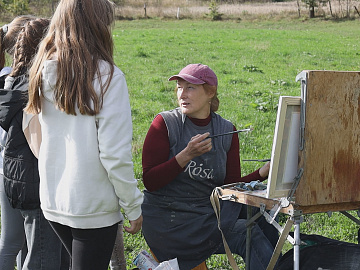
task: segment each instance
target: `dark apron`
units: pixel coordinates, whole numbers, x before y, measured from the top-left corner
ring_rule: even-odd
[[[142,205],[143,221],[142,230],[146,241],[154,254],[159,261],[163,261],[177,258],[181,270],[192,269],[201,263],[218,250],[222,243],[222,239],[216,216],[210,201],[210,196],[214,188],[222,185],[226,174],[226,156],[231,144],[231,136],[226,136],[212,140],[213,147],[211,151],[191,160],[183,172],[161,189],[153,192],[144,191],[144,201]],[[208,131],[212,134],[216,134],[233,130],[233,125],[228,121],[223,119],[216,114],[212,114],[212,121],[206,126],[197,126],[188,119],[184,118],[177,109],[161,115],[165,120],[169,134],[170,146],[170,159],[186,147],[189,140],[196,134],[202,134]],[[222,228],[225,233],[234,226],[241,209],[241,204],[229,202],[221,202],[221,214]]]
[[[183,270],[194,268],[215,253],[222,244],[221,234],[217,226],[217,218],[210,202],[210,198],[200,198],[196,201],[191,200],[187,201],[183,199],[179,200],[173,197],[169,197],[157,198],[157,196],[145,191],[144,201],[142,205],[143,215],[144,220],[142,230],[146,241],[159,261],[174,259],[173,254],[176,254],[180,269]],[[221,205],[221,227],[225,235],[234,225],[240,213],[242,204],[226,201],[220,201]],[[161,200],[161,206],[158,205]]]

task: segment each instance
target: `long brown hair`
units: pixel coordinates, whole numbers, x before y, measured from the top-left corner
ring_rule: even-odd
[[[12,65],[12,70],[9,76],[15,77],[23,74],[27,72],[30,65],[32,59],[36,53],[39,44],[46,32],[47,28],[49,24],[49,19],[39,18],[32,20],[28,21],[22,28],[17,38],[14,48],[13,60]]]
[[[11,55],[12,56],[14,52],[15,48],[14,47],[19,33],[22,29],[23,25],[27,22],[33,19],[35,19],[35,17],[30,15],[23,15],[17,17],[13,19],[11,23],[0,28],[0,71],[5,65],[5,53],[7,53]]]
[[[114,20],[114,4],[107,0],[61,0],[51,20],[48,33],[40,45],[38,53],[30,70],[29,99],[27,106],[25,110],[31,113],[39,113],[41,110],[41,95],[38,90],[42,88],[42,69],[45,61],[49,59],[57,59],[57,80],[54,92],[54,100],[57,107],[68,114],[76,115],[76,108],[78,108],[81,114],[92,115],[99,113],[103,102],[103,97],[109,85],[114,71],[113,50],[113,43],[111,31],[111,26]],[[99,61],[104,60],[110,64],[110,75],[106,82],[101,85],[101,91],[100,96],[97,95],[92,83],[96,74],[100,78]]]

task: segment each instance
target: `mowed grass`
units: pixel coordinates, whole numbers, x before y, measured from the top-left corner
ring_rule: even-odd
[[[203,63],[208,65],[218,74],[219,82],[220,114],[234,123],[237,128],[253,127],[254,131],[247,135],[241,134],[241,158],[264,158],[270,156],[278,99],[280,95],[300,95],[300,84],[294,80],[296,75],[303,70],[359,70],[360,50],[359,21],[354,21],[337,23],[324,21],[293,21],[250,23],[198,21],[174,21],[136,20],[136,21],[118,21],[114,30],[116,64],[125,72],[129,88],[134,125],[134,160],[137,179],[141,179],[141,148],[148,128],[154,116],[160,111],[170,109],[176,106],[174,91],[175,83],[167,81],[168,77],[178,72],[181,68],[190,63]],[[243,173],[248,173],[260,164],[242,164]]]
[[[136,178],[139,179],[139,188],[143,191],[141,161],[142,145],[148,129],[154,116],[161,111],[171,109],[177,106],[174,91],[175,83],[166,81],[170,76],[177,73],[186,65],[192,63],[202,63],[208,65],[218,74],[220,106],[218,113],[233,122],[238,129],[252,127],[253,131],[247,134],[240,133],[240,159],[263,158],[270,158],[276,116],[277,104],[280,95],[300,96],[300,84],[294,80],[296,75],[303,70],[339,70],[355,71],[360,70],[360,24],[359,20],[339,22],[316,20],[293,20],[252,22],[232,21],[217,22],[200,20],[152,20],[117,21],[113,33],[115,45],[115,62],[126,75],[129,90],[133,121],[133,159]],[[336,239],[357,243],[357,224],[335,212],[330,219],[327,214],[318,214],[305,217],[305,221],[301,225],[302,232],[319,234]],[[125,233],[125,247],[128,269],[134,268],[132,261],[141,250],[148,248],[141,234],[131,235]],[[213,255],[207,262],[209,269],[231,269],[225,255]],[[263,164],[255,162],[241,162],[243,176],[251,172]],[[242,259],[236,256],[240,269],[245,269]]]
[[[158,112],[177,107],[174,90],[175,83],[166,81],[170,76],[177,73],[186,65],[192,63],[202,63],[208,65],[218,74],[220,106],[218,113],[233,122],[238,129],[252,127],[253,131],[248,134],[240,134],[240,159],[270,158],[276,116],[277,104],[280,95],[300,96],[300,84],[295,81],[295,76],[303,70],[320,70],[355,71],[360,70],[360,21],[337,22],[316,20],[309,21],[247,22],[230,21],[222,22],[187,20],[168,21],[156,20],[117,21],[113,34],[115,43],[115,62],[126,74],[131,100],[134,133],[133,146],[133,157],[136,176],[139,180],[139,187],[143,189],[141,178],[141,154],[143,141],[153,118]],[[351,242],[357,242],[357,224],[336,213],[330,218],[325,214],[318,214],[307,217],[302,225],[302,232],[320,234],[333,238]],[[149,249],[140,233],[132,237],[126,234],[125,239],[126,253],[129,269],[134,258],[142,249]],[[225,256],[215,254],[207,262],[210,269],[231,269]],[[249,173],[263,164],[254,162],[242,162],[242,175]],[[237,256],[240,268],[245,269],[242,259]]]

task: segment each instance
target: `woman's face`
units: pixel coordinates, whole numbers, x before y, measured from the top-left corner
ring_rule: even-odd
[[[179,79],[177,83],[177,94],[178,102],[180,106],[182,113],[188,116],[193,118],[204,119],[208,117],[210,113],[210,101],[214,94],[207,93],[202,85],[192,84],[184,80]]]

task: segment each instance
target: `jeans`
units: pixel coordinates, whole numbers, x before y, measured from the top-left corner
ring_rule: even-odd
[[[274,250],[273,246],[260,228],[257,224],[252,227],[251,241],[250,260],[250,269],[255,270],[261,270],[266,269],[271,258]],[[238,219],[234,226],[226,235],[226,240],[232,253],[239,254],[245,261],[246,255],[246,238],[247,230],[246,226],[247,220],[245,219]],[[217,250],[216,254],[222,254],[226,253],[223,245]]]
[[[20,210],[23,217],[25,231],[28,251],[22,270],[57,270],[61,269],[61,255],[62,245],[60,240],[51,227],[49,223],[44,216],[41,209],[35,209],[33,210]]]
[[[14,209],[12,208],[4,191],[3,177],[0,173],[0,193],[1,215],[1,228],[0,251],[0,270],[14,270],[15,261],[17,261],[17,269],[21,270],[22,261],[21,259],[22,255],[26,255],[26,246],[25,247],[25,252],[22,251],[21,251],[23,247],[25,243],[25,233],[24,229],[23,218],[19,209]],[[18,260],[15,259],[19,253]]]
[[[70,255],[71,253],[72,269],[77,270],[107,270],[113,249],[118,228],[118,224],[107,227],[92,229],[77,229],[54,222],[50,222],[51,225],[56,233],[60,238]]]

